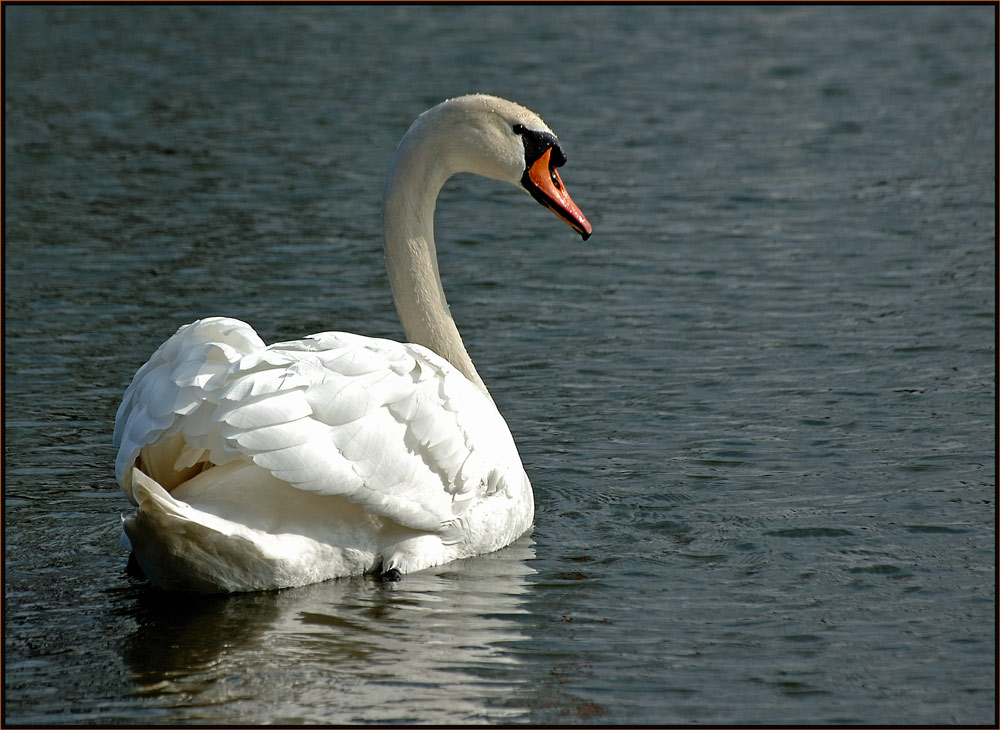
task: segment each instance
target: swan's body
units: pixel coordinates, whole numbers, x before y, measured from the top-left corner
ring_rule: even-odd
[[[528,529],[533,518],[533,494],[508,428],[475,369],[451,318],[438,274],[433,234],[433,210],[440,187],[455,172],[472,172],[522,185],[587,238],[591,227],[564,190],[554,168],[566,161],[553,134],[536,115],[517,105],[494,97],[475,95],[447,101],[418,117],[400,144],[385,188],[385,258],[399,315],[411,345],[332,331],[267,347],[243,321],[214,317],[181,327],[136,374],[117,413],[115,429],[117,479],[137,509],[123,526],[137,562],[152,582],[163,588],[211,592],[258,590],[300,585],[346,575],[380,571],[389,577],[504,547]]]

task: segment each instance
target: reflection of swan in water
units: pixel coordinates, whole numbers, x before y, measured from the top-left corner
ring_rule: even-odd
[[[531,684],[518,668],[516,643],[527,638],[521,627],[534,544],[527,535],[499,552],[458,561],[409,575],[400,583],[386,583],[367,577],[353,577],[280,592],[209,597],[192,604],[189,597],[170,608],[159,591],[147,605],[142,600],[134,615],[138,629],[126,642],[124,656],[133,670],[138,692],[149,703],[151,723],[162,709],[162,721],[196,723],[447,723],[512,721],[527,715]]]

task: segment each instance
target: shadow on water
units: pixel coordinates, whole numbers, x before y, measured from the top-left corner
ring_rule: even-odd
[[[300,588],[266,593],[223,596],[167,594],[145,586],[135,586],[136,596],[123,610],[134,623],[134,630],[122,641],[121,655],[132,672],[136,695],[175,719],[214,722],[455,722],[512,720],[529,713],[518,687],[527,684],[517,667],[514,645],[527,638],[523,626],[535,543],[526,536],[506,550],[406,576],[399,583],[385,583],[371,576],[342,579]]]

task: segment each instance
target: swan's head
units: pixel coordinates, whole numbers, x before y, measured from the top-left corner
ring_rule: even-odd
[[[511,183],[526,190],[531,196],[566,222],[586,240],[592,233],[591,224],[570,197],[556,169],[566,163],[566,157],[555,135],[537,114],[515,103],[490,95],[474,94],[450,99],[427,111],[417,119],[407,136],[421,137],[425,131],[436,138],[434,144],[438,153],[449,169],[448,174],[467,172]]]

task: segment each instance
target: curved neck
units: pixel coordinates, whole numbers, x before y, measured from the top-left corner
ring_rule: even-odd
[[[425,346],[446,359],[489,396],[486,387],[476,370],[462,340],[447,303],[439,274],[433,228],[434,212],[438,195],[446,180],[456,171],[449,163],[447,153],[433,136],[414,125],[401,142],[386,184],[384,199],[384,244],[386,264],[397,311],[407,340]]]

